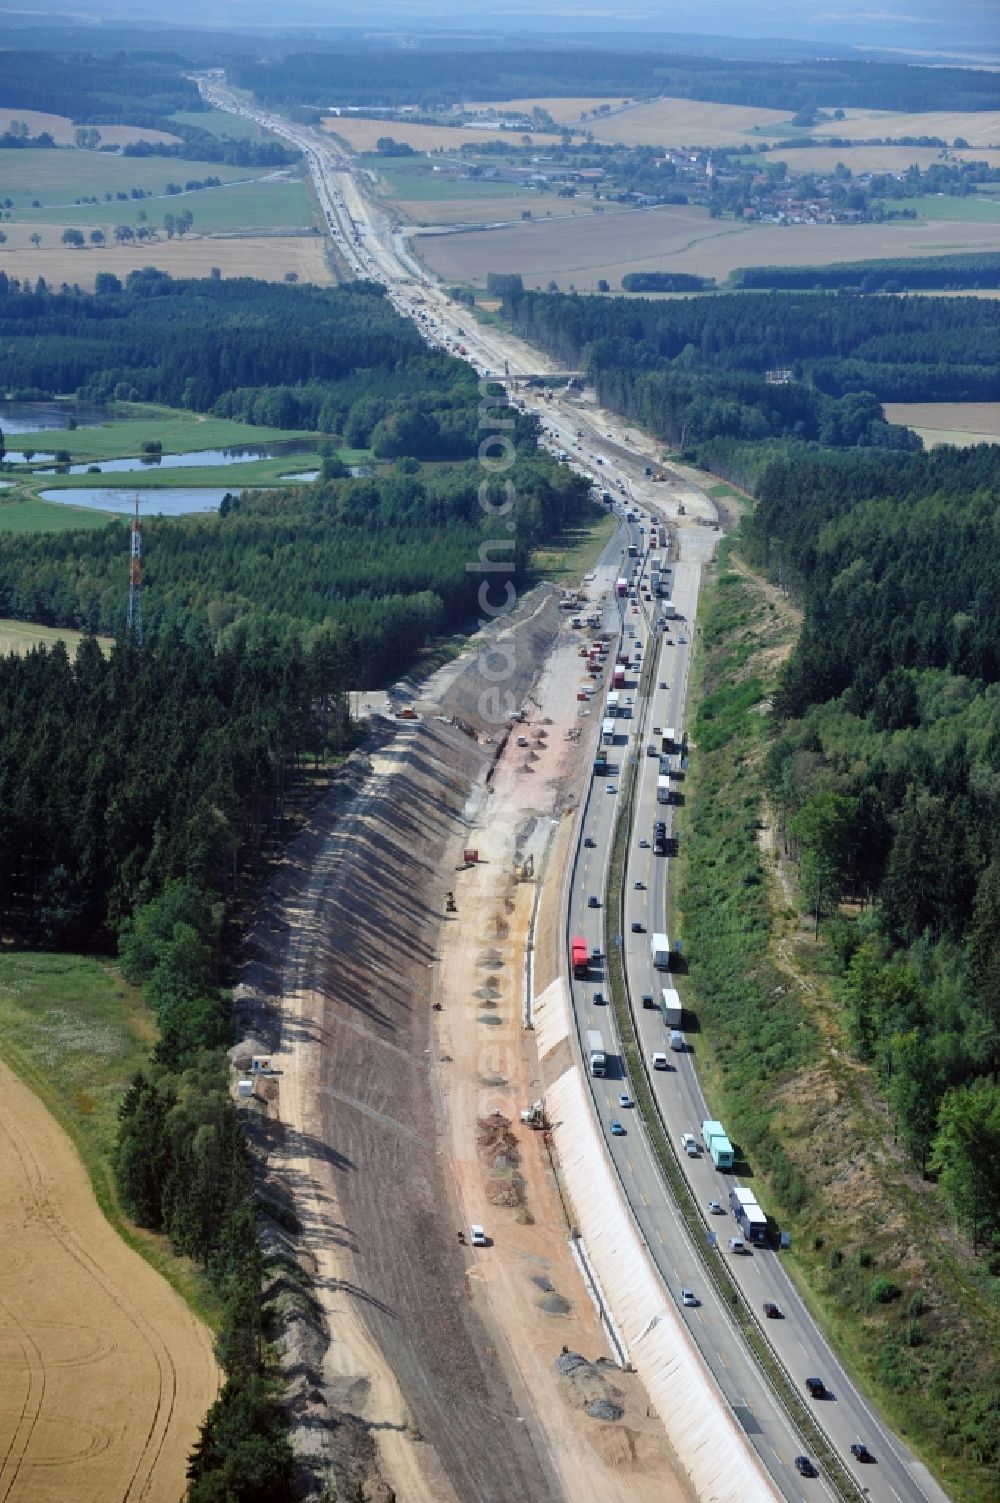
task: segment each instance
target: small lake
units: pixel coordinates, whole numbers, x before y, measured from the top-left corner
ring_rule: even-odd
[[[74,463],[57,472],[73,475],[90,473],[95,465],[103,473],[153,472],[163,470],[199,467],[218,467],[264,459],[288,457],[312,451],[315,446],[305,441],[292,441],[268,447],[258,446],[204,450],[158,456],[141,456]],[[53,455],[34,456],[43,460],[54,459]],[[15,455],[9,456],[17,462]]]
[[[6,435],[28,433],[50,429],[67,429],[74,419],[79,426],[95,426],[123,420],[125,415],[115,413],[105,407],[80,402],[32,401],[26,402],[0,401],[0,427]]]
[[[175,487],[167,489],[140,489],[134,491],[123,488],[97,487],[47,489],[40,493],[42,499],[61,504],[126,515],[132,513],[134,496],[138,493],[142,516],[178,516],[217,510],[226,494],[240,496],[240,488],[212,487]]]

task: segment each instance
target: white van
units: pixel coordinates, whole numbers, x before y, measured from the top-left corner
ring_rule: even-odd
[[[671,1051],[680,1052],[684,1051],[685,1047],[685,1040],[683,1032],[677,1029],[671,1029],[669,1039]]]
[[[652,1054],[652,1065],[654,1070],[668,1070],[668,1059],[667,1054],[659,1051]]]
[[[684,1132],[681,1139],[684,1150],[689,1157],[697,1157],[699,1153],[698,1146],[693,1134],[690,1132]]]
[[[740,1236],[734,1236],[729,1239],[729,1247],[731,1252],[735,1254],[742,1254],[746,1252],[746,1245],[744,1239]]]

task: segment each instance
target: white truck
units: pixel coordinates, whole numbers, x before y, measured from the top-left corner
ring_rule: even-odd
[[[673,988],[662,988],[661,993],[661,1012],[665,1026],[670,1029],[680,1029],[682,1022],[682,1008],[678,992]]]
[[[602,1036],[599,1030],[588,1030],[586,1036],[586,1045],[589,1069],[592,1076],[603,1077],[606,1073],[606,1056]]]
[[[615,740],[616,723],[613,718],[607,717],[602,722],[602,743],[606,746],[613,745]]]
[[[669,940],[666,933],[654,933],[651,938],[651,952],[654,967],[659,970],[668,970],[670,966],[670,955]]]
[[[671,788],[668,776],[660,774],[657,780],[657,804],[669,804],[671,800]]]

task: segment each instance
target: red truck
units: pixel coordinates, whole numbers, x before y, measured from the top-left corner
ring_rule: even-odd
[[[580,937],[574,937],[571,941],[571,955],[572,973],[575,979],[587,978],[589,966],[589,949],[584,939]]]
[[[625,686],[625,667],[620,665],[615,667],[613,674],[613,687],[616,689],[623,689]]]

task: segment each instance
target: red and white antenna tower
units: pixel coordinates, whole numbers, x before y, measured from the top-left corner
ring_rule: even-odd
[[[130,566],[127,611],[127,631],[140,645],[142,641],[141,586],[141,527],[139,513],[140,498],[137,491],[134,495],[134,512],[131,528]]]

